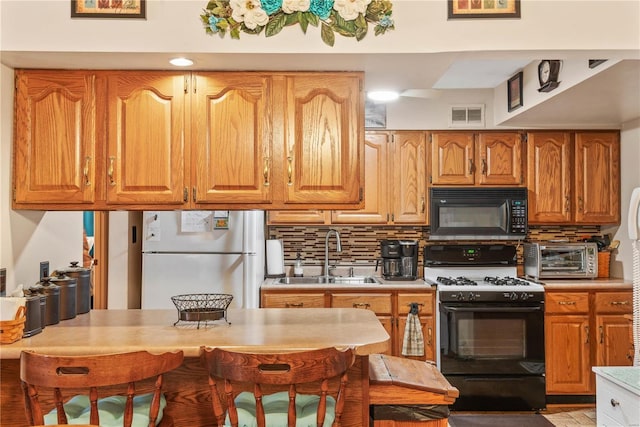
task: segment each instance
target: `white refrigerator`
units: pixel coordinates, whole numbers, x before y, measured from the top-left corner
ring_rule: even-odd
[[[185,294],[208,293],[232,294],[233,298],[229,308],[257,308],[259,304],[259,287],[264,278],[265,247],[264,232],[264,211],[145,211],[143,215],[142,258],[142,300],[141,305],[143,309],[158,309],[175,308],[170,296]]]

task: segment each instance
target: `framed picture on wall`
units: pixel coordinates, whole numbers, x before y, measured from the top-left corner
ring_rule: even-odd
[[[508,105],[508,111],[510,112],[514,110],[523,106],[523,72],[519,72],[509,79],[507,83]]]
[[[129,18],[146,19],[146,0],[71,0],[71,17],[86,18]]]
[[[448,19],[491,18],[520,18],[520,0],[447,0],[448,6]]]

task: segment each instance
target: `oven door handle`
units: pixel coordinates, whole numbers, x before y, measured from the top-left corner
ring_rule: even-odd
[[[444,305],[443,304],[442,309],[446,311],[457,312],[512,312],[516,313],[529,312],[537,312],[543,310],[543,307],[539,306],[531,307],[532,306],[526,307],[452,307]]]

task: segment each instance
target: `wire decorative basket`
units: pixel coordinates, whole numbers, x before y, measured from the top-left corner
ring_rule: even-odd
[[[227,294],[185,294],[180,295],[172,296],[171,299],[178,311],[178,320],[174,323],[174,327],[181,321],[197,322],[197,327],[200,328],[200,322],[215,321],[223,318],[228,325],[227,318],[227,309],[234,296]]]

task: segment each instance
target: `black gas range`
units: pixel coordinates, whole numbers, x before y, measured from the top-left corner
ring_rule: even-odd
[[[436,321],[439,330],[437,364],[443,374],[461,393],[452,408],[456,410],[538,410],[546,407],[544,349],[544,286],[537,282],[517,277],[516,249],[513,245],[487,244],[455,245],[427,245],[424,254],[424,276],[426,281],[437,286],[438,311]]]

